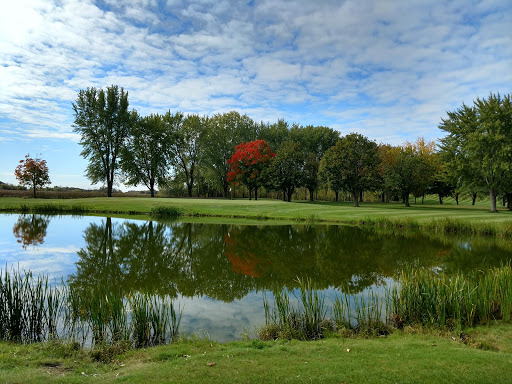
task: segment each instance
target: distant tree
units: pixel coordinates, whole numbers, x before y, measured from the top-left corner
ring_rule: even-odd
[[[384,174],[385,183],[388,187],[393,189],[400,194],[404,203],[408,207],[410,206],[409,197],[412,192],[416,189],[421,178],[421,159],[414,147],[409,143],[407,143],[400,147],[395,147],[393,150],[392,160],[387,167],[385,175]]]
[[[242,143],[236,146],[235,152],[229,160],[227,161],[230,168],[227,177],[228,181],[240,182],[247,186],[251,195],[252,190],[255,192],[255,198],[257,201],[257,190],[262,182],[262,173],[269,162],[276,155],[271,150],[267,143],[263,140],[257,140],[247,143]]]
[[[442,188],[448,184],[453,185],[452,180],[448,180],[445,170],[440,170],[441,163],[436,152],[436,145],[435,141],[427,141],[422,137],[418,137],[414,143],[407,142],[403,145],[409,146],[413,148],[418,157],[418,178],[415,183],[412,193],[415,198],[422,197],[422,203],[425,195],[434,184],[438,191],[449,194],[442,197],[452,195],[453,189],[451,192]]]
[[[49,176],[49,172],[46,161],[39,158],[32,159],[29,154],[27,154],[24,160],[20,160],[18,165],[15,170],[15,175],[20,185],[31,188],[33,191],[33,197],[36,198],[36,189],[51,184]]]
[[[372,187],[378,170],[379,158],[377,150],[377,144],[364,136],[356,133],[352,133],[340,139],[336,144],[339,164],[339,179],[341,188],[352,193],[355,207],[359,207],[359,197],[362,192]]]
[[[205,133],[207,121],[206,117],[203,118],[197,115],[189,115],[185,117],[179,112],[173,115],[168,112],[164,117],[164,121],[168,130],[170,154],[170,161],[176,171],[183,174],[187,187],[187,191],[188,197],[192,197],[192,192],[195,180],[196,172],[196,168],[199,161],[201,141],[201,136]]]
[[[288,123],[284,119],[280,119],[275,123],[271,124],[267,124],[261,123],[256,127],[257,131],[257,137],[267,142],[271,148],[279,148],[285,141],[289,140],[290,128]]]
[[[344,184],[341,175],[343,164],[341,160],[342,156],[342,146],[338,145],[333,146],[326,151],[320,162],[319,171],[319,175],[321,180],[328,185],[328,186],[335,194],[335,201],[338,201],[339,195],[339,191],[342,190]]]
[[[279,148],[266,171],[264,177],[266,185],[271,189],[283,191],[283,200],[290,202],[293,192],[303,183],[305,158],[300,143],[292,141],[285,141]]]
[[[312,152],[310,152],[305,159],[304,165],[303,184],[309,191],[310,201],[314,201],[314,192],[318,189],[319,183],[319,175],[318,177],[319,167],[320,163],[316,155]]]
[[[299,142],[305,153],[311,152],[315,154],[319,162],[327,150],[336,144],[339,138],[339,132],[331,128],[322,126],[313,126],[309,125],[304,127],[295,125],[290,128],[290,133],[289,135],[291,140]]]
[[[81,135],[80,143],[83,148],[81,155],[90,160],[85,174],[93,184],[105,181],[107,188],[107,196],[111,197],[115,177],[119,171],[119,158],[123,147],[130,132],[130,128],[135,114],[128,111],[128,93],[124,89],[114,85],[105,89],[88,88],[79,92],[75,103],[72,104],[75,116],[73,127],[75,132]]]
[[[168,151],[167,139],[162,116],[157,114],[152,115],[145,117],[138,116],[134,118],[135,122],[131,125],[130,134],[127,139],[126,143],[122,150],[120,165],[127,185],[136,186],[143,183],[149,190],[152,198],[155,194],[155,185],[160,185],[165,182],[167,171],[167,160],[166,155]]]
[[[477,99],[472,107],[463,104],[457,111],[447,112],[448,117],[442,121],[438,128],[447,132],[447,136],[441,139],[441,150],[451,172],[459,174],[463,179],[464,184],[468,184],[477,189],[486,188],[489,193],[492,212],[497,212],[496,199],[499,192],[505,188],[509,182],[512,165],[512,102],[510,94],[503,97],[491,93],[488,99]]]

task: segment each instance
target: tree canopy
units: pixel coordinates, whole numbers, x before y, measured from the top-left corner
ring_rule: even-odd
[[[86,176],[94,183],[105,182],[107,189],[107,196],[111,197],[115,179],[119,171],[119,157],[130,132],[130,128],[134,120],[135,113],[128,112],[128,94],[123,88],[113,85],[104,89],[89,88],[79,91],[76,101],[72,104],[75,116],[73,127],[75,132],[81,135],[80,144],[83,148],[81,155],[88,159],[89,163],[86,170]]]

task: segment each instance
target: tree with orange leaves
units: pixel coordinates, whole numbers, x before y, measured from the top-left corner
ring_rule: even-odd
[[[33,191],[33,197],[36,198],[36,188],[51,184],[49,177],[49,172],[46,161],[39,158],[32,159],[29,154],[26,154],[25,160],[21,160],[15,170],[15,175],[20,185],[30,187]]]
[[[227,177],[228,182],[232,182],[236,183],[240,182],[248,187],[250,198],[253,190],[255,193],[255,198],[257,201],[257,190],[261,183],[261,173],[271,159],[275,157],[275,153],[272,152],[267,142],[263,140],[257,140],[240,144],[236,146],[236,151],[227,162],[230,168]]]

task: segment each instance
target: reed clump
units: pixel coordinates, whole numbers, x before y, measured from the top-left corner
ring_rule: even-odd
[[[298,279],[299,288],[298,293],[281,290],[274,293],[274,304],[272,308],[267,299],[264,299],[264,305],[266,324],[258,333],[261,339],[287,339],[316,340],[324,337],[324,333],[330,326],[330,319],[327,318],[327,309],[325,301],[325,296],[319,291],[314,289],[310,280]],[[295,298],[295,301],[290,301],[291,297]]]
[[[288,339],[312,340],[324,337],[326,332],[337,332],[344,335],[378,336],[390,334],[395,329],[402,329],[408,326],[418,326],[459,332],[466,328],[490,323],[496,320],[512,321],[512,266],[508,265],[466,275],[459,273],[449,275],[425,269],[405,269],[392,287],[377,292],[370,290],[362,294],[339,293],[333,298],[331,304],[327,306],[325,294],[313,288],[309,280],[299,280],[298,294],[291,291],[279,291],[275,293],[273,307],[265,297],[264,302],[266,325],[259,330],[258,336],[263,340],[283,338]]]
[[[150,209],[150,216],[157,217],[176,217],[183,216],[183,211],[179,208],[175,207],[163,206],[157,206]]]
[[[169,343],[178,338],[181,318],[181,309],[176,310],[173,301],[168,297],[155,296],[143,293],[132,293],[125,295],[119,290],[100,287],[95,287],[85,290],[80,290],[64,285],[51,287],[46,276],[33,277],[30,272],[25,273],[15,270],[9,271],[0,272],[0,340],[28,343],[52,340],[65,340],[105,350],[109,347],[127,345],[136,348]]]
[[[416,270],[406,270],[402,272],[399,286],[394,287],[391,293],[392,320],[399,329],[405,325],[418,324],[443,329],[460,330],[467,327],[472,327],[479,324],[487,324],[493,320],[512,320],[512,269],[510,264],[504,266],[483,271],[477,271],[467,277],[459,273],[450,276],[443,273],[439,274],[432,271],[422,269]]]

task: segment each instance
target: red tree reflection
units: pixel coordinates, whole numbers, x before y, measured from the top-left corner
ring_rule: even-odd
[[[50,220],[48,216],[36,215],[20,215],[13,228],[13,233],[16,238],[18,243],[22,244],[22,245],[25,250],[29,245],[36,246],[44,243],[44,240],[46,236],[46,231]]]
[[[243,237],[237,237],[236,232],[228,233],[223,237],[226,245],[225,254],[231,262],[233,271],[239,274],[255,277],[260,277],[267,267],[272,262],[257,257],[254,253],[249,250],[253,247],[254,239],[246,239]]]

